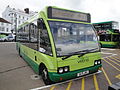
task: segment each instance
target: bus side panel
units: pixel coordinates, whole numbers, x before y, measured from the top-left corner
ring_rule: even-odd
[[[25,61],[28,62],[28,63],[38,75],[39,73],[39,67],[40,63],[43,63],[46,67],[48,70],[48,72],[56,72],[57,70],[57,64],[56,62],[55,64],[56,60],[54,57],[50,56],[44,54],[39,52],[39,51],[34,50],[21,44],[22,45],[19,45],[21,50],[21,54]]]
[[[111,42],[101,41],[98,43],[101,43],[102,47],[117,47],[118,46],[118,42]]]
[[[33,69],[36,73],[38,73],[38,69],[39,65],[30,58],[28,52],[31,52],[31,50],[27,47],[19,43],[18,46],[20,50],[20,53],[23,58]]]

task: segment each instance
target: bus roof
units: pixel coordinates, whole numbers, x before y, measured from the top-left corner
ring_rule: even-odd
[[[113,23],[111,22],[119,23],[116,21],[107,21],[103,22],[93,23],[94,24],[102,24]]]
[[[40,18],[41,14],[44,15],[44,18],[49,19],[58,19],[65,20],[78,21],[90,23],[91,21],[91,17],[89,13],[86,13],[78,11],[72,10],[61,8],[54,6],[46,6],[45,8],[38,13],[33,16],[28,20],[22,24],[20,25],[19,25],[18,29],[23,26],[24,26],[29,23],[36,19],[36,18]]]

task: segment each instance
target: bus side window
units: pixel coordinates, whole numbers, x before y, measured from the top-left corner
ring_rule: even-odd
[[[32,22],[31,22],[29,26],[30,32],[30,43],[29,47],[35,50],[38,50],[38,33],[37,20],[36,20]]]
[[[24,45],[29,46],[29,30],[28,25],[27,25],[23,27],[18,30],[17,35],[17,42],[20,42]]]
[[[52,50],[50,40],[46,26],[44,22],[42,20],[41,24],[42,22],[42,28],[40,30],[40,40],[39,51],[48,55],[52,55]]]

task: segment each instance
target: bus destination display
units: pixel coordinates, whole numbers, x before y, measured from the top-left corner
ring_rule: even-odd
[[[72,11],[60,9],[54,8],[50,8],[49,6],[48,11],[48,18],[57,19],[71,20],[79,21],[86,22],[90,22],[90,14],[89,13],[85,13]]]

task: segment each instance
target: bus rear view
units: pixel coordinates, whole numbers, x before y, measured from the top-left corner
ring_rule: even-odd
[[[44,82],[46,83],[44,84],[50,84],[54,82],[58,82],[74,78],[77,78],[86,75],[92,74],[97,72],[100,70],[101,70],[102,65],[101,64],[101,56],[100,49],[97,38],[96,34],[92,25],[90,22],[90,14],[88,13],[84,13],[76,11],[63,9],[62,8],[52,7],[46,7],[46,11],[42,11],[39,13],[38,22],[38,32],[40,33],[44,30],[46,29],[46,32],[42,33],[42,34],[38,34],[38,39],[37,37],[38,44],[36,52],[36,56],[39,60],[33,63],[37,63],[38,67],[36,71],[38,71],[37,73],[41,74]],[[48,44],[48,40],[46,39],[45,46],[42,47],[41,43],[43,43],[42,37],[43,33],[44,35],[48,35],[48,36],[43,38],[49,38],[49,42]],[[30,47],[29,51],[31,50],[31,52],[32,52],[31,48]],[[47,48],[43,48],[46,46],[47,46]],[[44,59],[44,60],[41,59],[45,58]],[[35,67],[33,66],[32,66],[33,68]],[[48,32],[45,34],[44,33]]]

